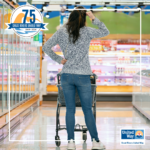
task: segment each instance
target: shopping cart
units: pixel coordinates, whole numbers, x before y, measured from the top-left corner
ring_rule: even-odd
[[[60,108],[62,107],[66,107],[65,101],[62,89],[60,82],[61,78],[61,75],[59,74],[57,74],[57,79],[58,85],[57,83],[58,91],[57,105],[56,116],[56,133],[55,140],[59,140],[57,141],[55,141],[57,146],[59,147],[61,143],[60,140],[60,136],[59,138],[58,131],[61,130],[66,129],[66,125],[60,125],[59,114],[60,116]],[[97,78],[96,74],[94,74],[90,76],[91,81],[92,95],[92,109],[95,120],[96,122],[96,78]],[[76,124],[75,127],[74,131],[81,132],[82,132],[82,137],[84,141],[85,143],[87,139],[87,133],[88,129],[87,129],[86,125],[82,125]],[[81,105],[79,97],[77,90],[76,89],[75,99],[76,103],[76,107],[81,107]]]

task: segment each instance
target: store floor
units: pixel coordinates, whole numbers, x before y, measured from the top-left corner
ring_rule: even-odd
[[[21,142],[17,141],[9,141],[8,137],[0,143],[0,150],[66,150],[67,141],[67,137],[66,130],[59,131],[59,135],[61,140],[60,148],[56,147],[54,139],[55,139],[56,106],[56,102],[45,102],[42,106],[38,108],[21,124],[11,133],[11,140],[31,140],[33,141],[25,141]],[[133,108],[131,102],[97,102],[97,119],[96,121],[100,140],[103,142],[108,150],[150,150],[150,140],[145,140],[145,145],[141,146],[134,145],[130,146],[126,145],[120,145],[120,128],[145,128],[146,135],[150,135],[150,122],[146,119],[138,112]],[[90,150],[92,145],[90,136],[88,131],[87,134],[87,139],[86,144],[83,144],[82,137],[82,132],[75,132],[76,146],[78,150]],[[83,114],[81,108],[76,108],[76,124],[78,123],[82,125],[85,124],[83,117]],[[65,113],[66,109],[61,107],[60,116],[60,124],[65,126]],[[35,141],[33,140],[47,140],[49,141]]]

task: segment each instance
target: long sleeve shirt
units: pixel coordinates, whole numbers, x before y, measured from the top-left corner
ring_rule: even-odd
[[[61,27],[59,30],[54,33],[52,37],[48,39],[48,40],[44,45],[42,49],[49,57],[58,63],[61,64],[61,62],[63,58],[55,53],[51,48],[56,45],[59,44],[60,47],[64,56],[67,61],[63,66],[61,73],[79,74],[86,75],[91,75],[92,73],[89,60],[89,49],[90,43],[93,38],[98,38],[106,36],[109,34],[109,31],[103,22],[101,22],[98,18],[94,17],[96,18],[92,21],[93,24],[98,26],[99,29],[97,29],[85,26],[81,28],[80,29],[79,33],[80,35],[75,44],[73,42],[69,42],[69,34],[67,30],[66,26]]]

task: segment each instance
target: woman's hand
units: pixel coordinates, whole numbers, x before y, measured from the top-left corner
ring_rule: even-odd
[[[61,62],[62,65],[63,63],[63,65],[68,61],[65,59],[64,58]]]
[[[91,11],[85,13],[87,14],[85,15],[89,16],[90,19],[94,20],[95,18],[95,17]]]

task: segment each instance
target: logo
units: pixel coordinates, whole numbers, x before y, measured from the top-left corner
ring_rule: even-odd
[[[6,28],[9,29],[13,29],[16,34],[22,37],[32,37],[39,33],[42,30],[47,30],[46,26],[47,24],[48,23],[43,23],[43,17],[39,10],[35,7],[31,5],[23,5],[15,9],[12,13],[10,23],[6,23],[8,27]]]
[[[135,136],[137,139],[142,139],[143,137],[143,133],[144,135],[143,131],[136,131]]]
[[[123,145],[143,145],[145,144],[145,140],[144,133],[145,133],[144,129],[121,129],[121,137],[120,144]]]

